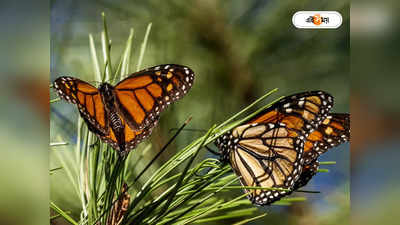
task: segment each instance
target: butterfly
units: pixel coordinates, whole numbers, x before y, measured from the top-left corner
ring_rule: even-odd
[[[144,139],[150,135],[154,127],[158,122],[160,113],[169,105],[183,97],[192,87],[194,80],[194,74],[192,70],[186,66],[171,64],[165,64],[152,67],[132,74],[114,86],[108,83],[103,83],[97,88],[86,82],[76,78],[66,76],[60,77],[55,80],[53,85],[59,96],[70,103],[76,104],[81,116],[87,125],[89,130],[94,133],[103,141],[108,143],[122,155],[126,154]]]
[[[316,174],[319,166],[317,159],[320,154],[333,147],[350,139],[349,122],[349,114],[330,114],[329,112],[333,105],[333,97],[328,93],[321,91],[310,91],[296,94],[286,97],[216,139],[215,143],[221,153],[221,161],[229,163],[236,174],[240,177],[240,181],[243,186],[278,188],[274,190],[245,189],[249,199],[256,205],[268,205],[289,194],[293,191],[307,184],[310,179]],[[279,190],[279,188],[288,190]]]

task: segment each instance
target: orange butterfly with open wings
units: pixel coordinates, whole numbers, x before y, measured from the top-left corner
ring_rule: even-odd
[[[157,123],[159,119],[159,115],[167,106],[183,97],[189,91],[193,84],[194,80],[194,74],[192,70],[186,66],[171,64],[165,64],[152,67],[132,74],[114,86],[108,83],[103,83],[97,88],[86,82],[76,78],[63,76],[58,78],[54,81],[54,87],[61,98],[66,100],[71,103],[76,104],[81,115],[90,130],[94,133],[102,140],[108,143],[122,155],[126,154],[145,138],[151,134],[153,128]]]

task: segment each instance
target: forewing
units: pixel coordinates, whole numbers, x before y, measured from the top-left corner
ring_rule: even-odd
[[[194,72],[189,68],[184,66],[171,64],[166,64],[153,67],[147,69],[133,74],[119,83],[115,87],[115,91],[117,98],[117,103],[120,113],[125,119],[128,125],[134,130],[139,130],[152,125],[159,115],[167,106],[183,97],[190,89],[192,87],[194,79]]]
[[[286,97],[277,102],[265,110],[259,113],[247,122],[248,124],[259,123],[285,123],[288,127],[296,129],[304,134],[308,135],[312,130],[317,128],[321,122],[325,119],[333,105],[333,97],[328,93],[321,91],[312,91],[295,94]]]
[[[96,133],[102,134],[106,134],[108,131],[108,123],[104,105],[102,101],[101,96],[97,88],[88,83],[76,78],[63,76],[58,78],[54,82],[54,87],[61,98],[69,102],[77,105],[80,114],[85,121],[88,125],[89,129]]]

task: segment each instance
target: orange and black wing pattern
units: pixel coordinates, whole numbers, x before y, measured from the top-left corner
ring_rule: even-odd
[[[305,92],[292,95],[286,97],[277,102],[267,109],[261,112],[245,123],[251,124],[258,123],[283,123],[289,126],[288,127],[296,129],[300,131],[304,134],[318,127],[321,122],[327,117],[329,111],[333,106],[333,97],[328,93],[321,91],[312,91],[308,92]]]
[[[304,152],[305,163],[307,164],[311,163],[317,159],[320,155],[324,153],[331,148],[348,141],[350,141],[350,114],[344,113],[330,113],[322,122],[307,138],[305,143]]]
[[[54,82],[54,87],[61,98],[69,102],[77,105],[81,116],[90,127],[89,127],[92,131],[101,135],[106,135],[108,132],[108,119],[106,113],[105,107],[102,101],[102,97],[97,88],[88,83],[76,78],[65,76],[57,78]]]
[[[304,150],[304,154],[305,164],[303,168],[303,171],[299,179],[295,184],[293,189],[296,190],[301,187],[306,185],[312,177],[316,174],[319,167],[318,157],[325,152],[331,148],[335,147],[345,142],[350,141],[350,114],[344,113],[330,113],[324,120],[315,131],[312,132],[307,138],[305,142]]]
[[[325,152],[331,148],[335,147],[345,142],[350,141],[350,114],[344,113],[330,113],[325,119],[319,126],[319,127],[308,136],[305,143],[304,150],[304,154],[305,164],[301,175],[299,179],[295,184],[293,189],[296,190],[301,187],[306,185],[312,177],[316,174],[319,167],[318,157]]]
[[[152,126],[139,130],[134,130],[129,127],[124,119],[121,115],[118,115],[123,127],[124,138],[123,143],[119,143],[113,130],[109,123],[110,123],[110,112],[116,109],[106,109],[106,107],[103,103],[102,94],[97,88],[79,79],[71,77],[67,77],[63,76],[55,80],[54,87],[61,98],[69,102],[77,105],[81,116],[87,124],[89,130],[94,133],[103,141],[110,144],[112,148],[124,153],[136,147],[136,145],[151,134],[152,128],[158,123],[158,116]],[[123,149],[120,149],[122,145]]]
[[[284,196],[290,194],[296,184],[299,185],[308,182],[310,176],[315,169],[314,165],[304,167],[304,148],[307,137],[327,118],[329,111],[333,105],[333,97],[327,93],[322,91],[312,91],[310,92],[305,92],[285,97],[267,109],[262,111],[252,118],[218,138],[216,144],[222,153],[222,160],[229,162],[235,172],[240,178],[242,185],[247,186],[274,188],[284,188],[291,191],[253,189],[245,191],[250,193],[248,196],[253,203],[259,205],[267,205],[278,200]],[[303,169],[307,170],[303,173]]]
[[[130,128],[124,119],[120,116],[120,119],[122,123],[122,126],[124,130],[124,138],[123,143],[119,143],[117,139],[116,135],[111,127],[110,126],[106,135],[97,135],[101,140],[107,143],[113,148],[118,151],[122,155],[123,155],[129,152],[129,150],[133,149],[141,142],[145,139],[151,134],[154,127],[158,122],[158,117],[155,121],[153,125],[148,127],[141,130],[136,130],[136,131]]]
[[[116,97],[119,112],[124,118],[127,124],[134,130],[139,130],[149,126],[157,119],[159,115],[167,106],[181,98],[186,94],[193,85],[194,77],[193,71],[189,67],[172,64],[166,64],[149,68],[131,75],[117,84],[114,89]]]
[[[184,66],[172,64],[166,64],[153,67],[133,74],[121,81],[115,86],[106,83],[102,83],[99,89],[79,79],[65,76],[55,80],[54,86],[59,96],[71,103],[76,104],[82,117],[88,126],[89,130],[93,132],[104,141],[108,143],[122,154],[126,153],[151,134],[152,129],[158,123],[159,115],[167,106],[181,98],[189,91],[193,84],[194,78],[194,74],[192,70]]]

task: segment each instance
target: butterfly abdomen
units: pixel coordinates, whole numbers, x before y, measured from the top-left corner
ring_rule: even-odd
[[[120,129],[124,127],[124,125],[123,125],[121,120],[119,116],[116,112],[111,112],[110,117],[110,119],[111,127],[115,129]]]
[[[125,132],[124,134],[125,125],[123,124],[121,119],[116,110],[112,110],[111,112],[110,110],[110,120],[109,124],[111,128],[114,133],[119,145],[119,149],[122,154],[126,153],[125,152]]]

